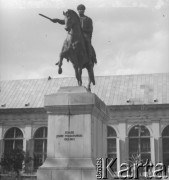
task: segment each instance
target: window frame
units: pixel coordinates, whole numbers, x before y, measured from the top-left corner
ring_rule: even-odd
[[[113,157],[117,158],[117,134],[114,128],[115,127],[113,127],[109,125],[107,127],[107,138],[106,136],[107,142],[107,155],[108,159],[110,156],[112,158]],[[115,141],[115,151],[108,152],[108,145],[109,147],[108,142],[110,142],[110,139],[111,140]],[[109,129],[108,131],[109,128],[114,131],[113,135],[114,134],[113,136],[109,136],[108,133]],[[115,164],[116,164],[116,167],[114,167],[114,170],[117,171],[117,160]]]
[[[3,139],[4,143],[4,153],[17,148],[17,144],[16,146],[17,141],[20,142],[18,141],[22,141],[21,144],[22,144],[21,147],[18,148],[21,148],[23,151],[23,147],[24,143],[23,145],[24,141],[23,143],[24,139],[24,135],[21,129],[17,127],[10,127],[6,132]],[[9,131],[13,130],[14,129],[13,137],[5,137],[8,135]],[[10,141],[12,141],[11,145],[12,143],[12,148],[9,148],[9,151],[8,149],[6,146],[8,145],[6,143]],[[22,136],[20,137],[16,137],[17,131],[18,129],[19,133],[21,133]]]
[[[35,170],[38,169],[39,166],[41,166],[47,157],[47,136],[48,128],[45,126],[37,128],[34,134],[33,139],[33,144],[34,150],[33,148],[34,160],[34,164],[33,162],[34,166],[33,164]],[[42,141],[42,150],[40,151],[36,151],[36,144],[38,141],[38,140]],[[36,134],[42,129],[43,133],[42,131],[42,137],[36,137]],[[41,158],[41,163],[40,161]],[[37,155],[37,159],[36,157]]]
[[[142,158],[143,155],[148,155],[150,159],[148,160],[151,160],[151,137],[149,129],[144,125],[140,124],[136,125],[134,125],[130,130],[128,134],[129,142],[128,141],[129,146],[128,151],[129,149],[129,157],[130,159],[133,154],[135,156],[138,155],[140,156],[140,160],[144,160]],[[134,139],[138,140],[137,141],[138,147],[136,148],[137,150],[136,152],[132,152],[131,149],[131,141]],[[143,145],[142,140],[145,140],[143,139],[148,139],[149,143],[148,144],[148,151],[143,151],[144,148],[142,147]],[[138,128],[138,134],[133,136],[131,136],[131,131],[135,129],[134,128],[138,127],[136,128]],[[149,134],[147,135],[148,134],[144,135],[144,134],[142,135],[143,130],[145,129]],[[142,129],[143,127],[144,129]]]

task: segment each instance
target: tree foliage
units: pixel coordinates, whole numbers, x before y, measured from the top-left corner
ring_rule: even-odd
[[[12,150],[9,152],[4,152],[3,156],[2,156],[0,164],[2,167],[4,171],[8,171],[9,172],[13,171],[17,173],[17,175],[19,175],[19,171],[22,170],[22,165],[24,160],[25,154],[25,152],[21,149],[17,148],[17,149]]]

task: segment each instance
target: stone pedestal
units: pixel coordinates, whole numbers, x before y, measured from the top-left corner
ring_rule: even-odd
[[[106,144],[106,140],[103,139],[106,138],[106,123],[108,116],[108,111],[105,105],[96,95],[92,93],[87,91],[84,87],[65,87],[59,89],[58,93],[45,96],[45,108],[48,114],[48,130],[47,153],[47,158],[43,165],[38,169],[37,174],[37,180],[96,180],[96,171],[95,162],[96,158],[106,157],[104,151]]]

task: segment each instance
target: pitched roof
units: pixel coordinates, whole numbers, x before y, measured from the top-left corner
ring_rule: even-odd
[[[92,86],[92,92],[96,94],[102,100],[108,105],[119,105],[142,104],[169,104],[169,72],[164,74],[151,74],[129,75],[102,76],[96,76],[96,86]],[[44,79],[17,80],[0,81],[0,86],[1,90],[0,95],[0,109],[27,108],[39,108],[43,107],[44,103],[44,95],[56,93],[61,86],[76,86],[77,84],[75,77],[67,77],[65,78],[53,78],[49,81],[48,78]],[[87,86],[88,77],[83,77],[83,85]]]

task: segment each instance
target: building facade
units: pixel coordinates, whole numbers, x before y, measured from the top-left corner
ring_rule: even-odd
[[[111,115],[109,120],[107,123],[107,141],[103,150],[106,157],[116,157],[117,160],[115,169],[120,169],[120,165],[133,157],[137,157],[144,161],[149,158],[154,165],[162,161],[168,168],[169,164],[169,74],[165,74],[157,74],[135,75],[118,76],[96,77],[96,86],[92,88],[92,93],[95,93],[107,106]],[[47,114],[44,108],[44,96],[50,94],[57,93],[58,89],[63,86],[76,86],[76,78],[47,78],[49,79],[27,80],[0,81],[0,86],[1,90],[0,95],[0,157],[3,153],[18,147],[21,148],[34,158],[33,167],[35,171],[44,161],[47,155]],[[87,78],[83,78],[84,85],[87,85]]]

